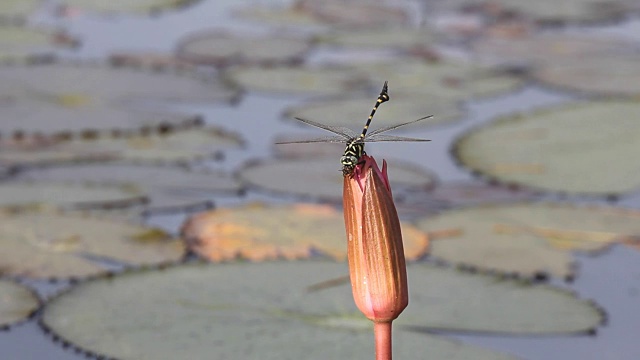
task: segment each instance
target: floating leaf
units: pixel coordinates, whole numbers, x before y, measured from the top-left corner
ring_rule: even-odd
[[[300,63],[304,55],[310,48],[310,41],[299,37],[267,36],[255,37],[233,35],[227,32],[219,31],[205,31],[188,36],[178,44],[177,52],[179,57],[193,63],[220,66],[224,66],[241,64],[248,65],[267,65]]]
[[[26,21],[26,18],[42,4],[41,0],[4,0],[0,2],[0,20],[3,21],[17,20]]]
[[[80,209],[126,207],[144,202],[146,197],[138,191],[123,185],[84,185],[65,183],[40,182],[36,181],[24,182],[13,181],[0,183],[0,207],[28,208],[42,206],[51,206],[72,209]]]
[[[581,57],[577,60],[573,59],[559,62],[549,63],[534,72],[533,76],[538,80],[544,83],[573,91],[577,91],[591,95],[598,95],[612,97],[627,97],[638,98],[640,94],[640,53],[623,55],[619,54]]]
[[[138,0],[116,1],[84,0],[58,0],[59,7],[58,12],[59,15],[65,15],[79,9],[102,13],[155,13],[172,8],[177,8],[184,7],[199,0]]]
[[[487,67],[483,67],[459,62],[441,61],[429,62],[413,60],[402,60],[404,61],[353,64],[359,71],[368,74],[370,81],[377,84],[389,80],[389,86],[393,88],[392,98],[395,102],[394,93],[400,93],[421,95],[421,102],[428,101],[427,96],[443,99],[449,99],[453,101],[467,100],[472,97],[480,97],[493,96],[513,91],[523,85],[522,79],[506,73]]]
[[[265,354],[278,359],[361,359],[374,358],[370,323],[356,310],[348,282],[310,292],[310,286],[345,276],[348,272],[345,264],[318,262],[277,262],[256,264],[188,265],[178,266],[159,271],[141,271],[88,281],[72,288],[46,305],[40,324],[63,341],[96,356],[133,359],[174,359],[183,357],[186,348],[191,358],[208,358],[213,352],[221,358],[263,359]],[[410,305],[398,320],[394,340],[394,354],[400,358],[441,359],[513,359],[508,356],[429,334],[409,331],[401,323],[427,328],[440,327],[462,330],[533,334],[579,332],[598,326],[603,317],[592,304],[578,299],[568,292],[547,286],[531,286],[520,283],[413,264],[408,270],[412,285]]]
[[[286,67],[265,68],[253,67],[241,67],[226,71],[226,77],[236,85],[251,91],[283,93],[297,95],[337,95],[364,89],[363,76],[351,68],[337,67],[312,68]]]
[[[554,33],[537,33],[524,37],[513,38],[495,37],[482,37],[473,44],[473,49],[477,56],[483,59],[501,64],[533,66],[540,66],[548,63],[553,69],[553,64],[570,61],[575,64],[586,58],[597,56],[628,53],[638,46],[634,43],[618,37]]]
[[[241,189],[240,183],[228,174],[222,172],[202,171],[192,171],[179,167],[146,165],[140,164],[119,164],[91,164],[67,166],[47,167],[20,173],[18,177],[33,180],[62,182],[84,184],[118,184],[135,189],[146,196],[150,201],[144,205],[148,210],[183,210],[198,207],[211,202],[212,193],[238,193]]]
[[[455,144],[454,153],[462,164],[480,173],[504,183],[515,183],[542,190],[601,195],[619,194],[635,190],[640,186],[640,179],[637,175],[637,155],[640,150],[640,122],[636,121],[640,110],[640,103],[630,102],[604,101],[600,102],[579,103],[525,115],[518,115],[501,119],[465,135]]]
[[[574,277],[570,251],[577,250],[591,252],[599,251],[615,242],[622,242],[640,235],[640,212],[608,207],[578,207],[569,205],[544,203],[540,204],[529,204],[523,203],[476,207],[446,212],[438,216],[426,218],[418,222],[417,226],[431,235],[430,253],[434,256],[452,262],[487,270],[495,270],[505,273],[517,273],[528,277],[548,273],[567,278]]]
[[[346,2],[338,0],[326,0],[321,2],[310,0],[299,0],[292,3],[289,7],[281,8],[252,5],[243,9],[236,11],[236,15],[247,20],[264,22],[281,26],[285,25],[310,26],[316,27],[322,25],[336,24],[348,26],[361,26],[370,27],[374,25],[380,26],[405,24],[409,19],[408,12],[397,6],[391,6],[380,3],[373,3],[366,1],[354,1]]]
[[[71,131],[91,131],[121,129],[132,130],[165,123],[183,123],[193,118],[193,115],[183,115],[168,110],[166,102],[204,102],[229,101],[236,95],[236,91],[227,88],[220,83],[200,74],[198,79],[194,72],[190,76],[167,72],[161,73],[130,69],[115,69],[107,67],[94,66],[50,65],[32,66],[0,66],[0,97],[6,100],[0,102],[4,120],[0,125],[0,133],[24,133],[53,134]]]
[[[184,254],[182,242],[161,231],[143,226],[110,220],[74,215],[65,215],[57,213],[39,212],[38,213],[0,214],[0,220],[3,225],[0,229],[0,266],[5,272],[13,275],[40,278],[56,278],[79,277],[97,274],[106,270],[107,264],[115,262],[126,266],[158,264],[166,262],[179,260]]]
[[[73,38],[69,35],[60,31],[56,32],[47,30],[13,26],[0,26],[0,61],[7,62],[17,61],[24,62],[45,62],[55,57],[55,47],[60,47],[64,46],[68,47],[77,46],[79,41]]]
[[[342,190],[343,176],[341,171],[342,167],[338,157],[330,158],[315,158],[284,159],[275,161],[255,163],[241,170],[240,175],[241,180],[253,186],[270,191],[281,193],[338,201],[342,200]],[[389,173],[390,182],[395,187],[423,188],[427,189],[433,186],[436,180],[435,175],[420,169],[405,162],[390,160],[388,162],[391,169]],[[289,146],[284,144],[279,146]]]
[[[315,250],[340,260],[346,259],[346,239],[343,215],[330,206],[303,204],[302,205],[271,207],[257,205],[232,209],[218,209],[194,215],[183,225],[182,233],[191,250],[203,257],[215,261],[227,260],[239,257],[255,260],[282,258],[293,259],[310,257]],[[403,224],[402,229],[405,254],[408,259],[413,260],[423,255],[427,246],[427,237],[410,225]]]
[[[630,3],[625,5],[625,0],[563,0],[560,6],[556,0],[541,0],[537,1],[517,0],[500,0],[496,1],[476,0],[451,0],[433,5],[439,10],[473,8],[485,15],[494,17],[519,15],[525,18],[544,24],[590,23],[611,21],[621,19],[630,8]]]
[[[9,165],[37,165],[54,163],[119,160],[160,162],[187,162],[218,157],[222,150],[241,147],[243,142],[239,135],[230,133],[213,127],[203,128],[190,128],[186,130],[162,130],[162,132],[145,134],[125,134],[116,137],[106,136],[100,136],[96,139],[74,138],[70,140],[57,140],[39,137],[30,137],[18,140],[12,139],[0,139],[0,162]]]
[[[0,330],[18,322],[22,321],[34,314],[36,310],[40,307],[40,303],[38,297],[29,289],[12,281],[0,279]]]
[[[398,94],[392,92],[392,100],[384,104],[376,114],[372,129],[393,125],[412,120],[429,115],[435,115],[431,118],[422,121],[414,126],[434,125],[456,121],[465,116],[465,111],[454,101],[412,94]],[[286,111],[286,116],[292,118],[296,117],[314,120],[330,126],[347,126],[354,123],[357,119],[361,119],[357,126],[362,126],[371,110],[374,97],[338,99],[320,102],[312,102],[302,106],[291,108]]]
[[[436,36],[433,30],[426,28],[402,27],[377,27],[356,30],[352,29],[341,29],[325,35],[320,35],[318,39],[322,43],[351,48],[363,47],[367,48],[388,49],[392,48],[399,49],[405,49],[420,46],[432,46],[436,40]]]
[[[178,59],[175,55],[167,53],[147,51],[123,51],[121,52],[112,53],[109,57],[109,63],[117,67],[137,67],[159,69],[173,68],[180,69],[193,69],[194,65],[191,63],[184,60]]]

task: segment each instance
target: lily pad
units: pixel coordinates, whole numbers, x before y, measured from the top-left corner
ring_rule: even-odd
[[[183,357],[186,349],[191,358],[207,358],[213,350],[217,357],[252,359],[365,359],[374,357],[371,323],[356,310],[348,283],[311,292],[308,287],[347,274],[347,265],[321,262],[279,262],[258,264],[190,265],[173,267],[160,271],[142,271],[88,281],[72,288],[46,305],[40,324],[62,341],[95,356],[138,359],[173,359]],[[398,319],[394,334],[394,354],[399,358],[444,359],[514,359],[509,356],[430,334],[413,332],[400,325],[420,323],[424,328],[447,326],[457,330],[483,331],[497,329],[501,332],[534,334],[578,332],[598,326],[602,319],[600,312],[590,303],[578,299],[568,292],[546,286],[535,286],[430,267],[413,265],[408,270],[412,284],[410,306]]]
[[[159,69],[173,68],[174,69],[193,70],[195,66],[194,64],[178,58],[174,54],[160,52],[146,51],[121,51],[113,53],[109,56],[109,63],[116,67],[137,67]]]
[[[303,56],[310,48],[310,41],[299,37],[269,36],[240,36],[221,31],[205,31],[188,36],[178,44],[177,53],[179,57],[193,63],[220,66],[236,65],[240,64],[247,65],[261,65],[294,64],[302,62]]]
[[[338,95],[365,90],[367,83],[363,75],[351,68],[339,67],[308,68],[292,67],[275,67],[271,68],[249,67],[240,67],[225,71],[226,78],[236,85],[250,91],[298,95],[314,95],[318,96],[327,95]]]
[[[40,306],[40,302],[37,296],[29,289],[12,281],[0,279],[0,330],[5,329],[14,324],[29,318]]]
[[[101,13],[106,13],[110,14],[115,13],[155,13],[173,8],[179,8],[184,7],[200,0],[123,0],[111,1],[89,0],[55,0],[59,6],[58,15],[65,15],[70,12],[80,10],[84,10]]]
[[[218,209],[194,215],[184,224],[181,231],[191,251],[207,259],[218,261],[233,259],[239,257],[257,261],[280,258],[294,259],[310,257],[315,251],[328,255],[338,260],[344,260],[346,256],[346,239],[343,214],[332,207],[323,205],[300,204],[291,206],[268,207],[261,205],[253,205],[232,209]],[[403,224],[402,228],[405,256],[410,260],[414,260],[424,255],[428,244],[426,235],[408,224]]]
[[[374,27],[376,28],[354,29],[350,28],[338,30],[318,37],[318,40],[322,43],[344,47],[351,48],[401,49],[407,49],[415,47],[420,47],[431,46],[435,43],[437,38],[435,33],[432,29],[426,28],[402,27]]]
[[[524,37],[513,38],[495,37],[482,37],[473,44],[473,50],[477,56],[490,62],[509,65],[524,66],[543,66],[547,64],[553,68],[554,64],[570,62],[576,64],[587,58],[595,56],[630,53],[635,49],[639,49],[638,44],[616,37],[608,37],[588,35],[548,33],[535,34]]]
[[[450,9],[455,8],[459,9],[472,7],[486,15],[518,15],[535,21],[539,23],[555,25],[559,24],[576,23],[580,24],[589,23],[607,22],[622,19],[630,8],[628,4],[625,4],[625,0],[563,0],[561,4],[553,0],[530,1],[524,0],[500,0],[496,1],[478,0],[451,0],[434,5],[440,9]]]
[[[42,4],[41,0],[5,0],[0,3],[0,21],[4,21],[7,22],[13,20],[26,21],[26,18]]]
[[[250,165],[239,171],[241,180],[252,186],[274,192],[335,201],[341,201],[342,195],[343,176],[341,171],[342,167],[339,161],[339,155],[334,158],[309,158],[283,159],[275,161],[261,162]],[[436,181],[435,175],[405,162],[389,160],[389,177],[392,187],[407,188],[420,188],[427,189],[433,187]]]
[[[602,196],[619,194],[636,190],[640,185],[638,174],[636,154],[640,151],[640,124],[637,120],[640,112],[640,102],[603,101],[572,104],[524,115],[518,115],[501,119],[465,135],[455,144],[453,152],[462,164],[481,174],[504,183],[514,183],[541,190]]]
[[[566,278],[574,277],[574,270],[572,266],[571,251],[597,252],[617,242],[623,242],[640,234],[640,212],[618,208],[600,207],[580,207],[562,204],[544,203],[524,203],[476,207],[451,211],[420,220],[416,225],[431,235],[430,254],[447,261],[484,270],[491,270],[506,273],[516,273],[526,277],[532,277],[543,274],[550,274]]]
[[[409,12],[398,6],[392,6],[382,3],[373,3],[366,1],[354,1],[346,2],[338,0],[326,0],[321,2],[310,0],[297,0],[287,7],[281,7],[253,5],[237,10],[234,15],[246,20],[256,21],[281,26],[301,26],[312,27],[336,25],[359,27],[385,26],[406,24],[409,20]]]
[[[162,130],[158,133],[140,134],[125,134],[121,136],[100,136],[96,139],[74,138],[69,140],[38,137],[30,137],[18,140],[12,139],[0,139],[0,163],[8,165],[37,165],[57,163],[118,160],[150,162],[189,162],[197,160],[210,159],[222,156],[224,150],[242,147],[244,143],[238,134],[227,132],[215,127],[209,127],[205,128],[188,126],[187,130],[177,129]]]
[[[403,61],[353,64],[360,72],[366,73],[370,81],[377,84],[389,80],[389,86],[394,88],[394,93],[411,94],[422,98],[421,102],[427,101],[427,96],[454,101],[468,100],[469,98],[494,96],[513,91],[524,85],[523,80],[517,77],[490,67],[483,67],[460,62],[442,61],[429,62],[413,60],[401,60]],[[394,94],[390,94],[394,100]]]
[[[578,60],[570,60],[546,64],[533,73],[534,78],[546,84],[569,90],[591,95],[595,95],[611,97],[625,97],[638,98],[640,94],[640,53],[634,54],[608,54],[597,56],[590,56],[582,57]]]
[[[79,44],[79,40],[75,39],[64,32],[15,26],[0,26],[0,61],[5,62],[20,62],[31,63],[44,62],[51,60],[55,57],[55,49],[62,47],[74,47]]]
[[[132,130],[165,123],[181,123],[192,121],[195,115],[179,114],[176,110],[170,111],[166,103],[189,102],[209,102],[231,101],[238,93],[226,87],[216,80],[202,75],[198,79],[193,72],[191,76],[168,72],[161,73],[123,68],[118,69],[102,66],[49,64],[34,66],[0,66],[0,96],[4,99],[0,104],[4,119],[0,126],[0,133],[26,133],[53,134],[87,130],[94,131],[120,129]]]
[[[142,203],[147,199],[140,192],[126,186],[110,185],[84,185],[56,182],[32,181],[28,182],[18,181],[0,182],[0,206],[20,209],[47,206],[59,207],[69,209],[86,209],[126,207]]]
[[[114,164],[91,164],[67,166],[47,167],[20,173],[18,177],[32,180],[62,182],[84,184],[119,184],[127,188],[131,188],[144,195],[150,200],[144,205],[149,211],[160,210],[186,210],[194,208],[200,208],[211,203],[212,194],[237,194],[241,189],[241,184],[230,175],[222,172],[204,171],[192,171],[182,167],[116,163]]]
[[[57,278],[80,277],[98,274],[109,269],[109,265],[135,266],[159,264],[176,261],[182,258],[184,252],[182,242],[161,230],[124,222],[77,215],[68,215],[52,212],[24,212],[16,214],[1,213],[0,246],[3,250],[0,254],[0,268],[10,275],[38,278]]]
[[[437,125],[452,122],[459,120],[465,115],[465,111],[455,101],[411,94],[396,94],[394,91],[392,100],[380,107],[372,124],[372,129],[398,124],[430,115],[434,116],[411,126],[422,126]],[[374,97],[363,97],[361,98],[348,98],[336,99],[319,102],[313,102],[286,110],[286,116],[290,118],[300,118],[314,120],[330,126],[347,126],[357,121],[356,126],[362,126],[371,109]]]

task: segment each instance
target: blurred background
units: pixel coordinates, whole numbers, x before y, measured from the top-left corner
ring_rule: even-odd
[[[426,322],[424,332],[462,344],[496,351],[480,355],[451,354],[448,358],[599,359],[639,359],[640,303],[640,102],[640,2],[633,0],[451,0],[443,1],[281,0],[241,1],[219,0],[8,0],[0,3],[0,326],[1,359],[160,358],[126,340],[128,334],[115,324],[98,331],[98,320],[57,308],[86,286],[131,268],[155,274],[158,267],[205,259],[212,262],[318,259],[344,261],[345,251],[341,214],[342,177],[340,160],[345,144],[322,142],[275,145],[333,135],[294,120],[298,117],[360,133],[384,82],[388,80],[390,101],[381,105],[372,122],[371,130],[434,115],[388,134],[427,139],[431,142],[371,142],[366,145],[367,154],[387,161],[398,212],[403,221],[407,259],[418,264],[437,264],[447,270],[558,290],[577,302],[567,308],[591,307],[591,319],[565,309],[549,310],[541,299],[524,294],[496,295],[527,308],[537,307],[561,324],[536,326],[536,316],[493,327],[482,304],[500,303],[478,289],[476,313],[488,317],[455,324]],[[221,336],[215,344],[229,352],[208,358],[265,358],[252,352],[237,352],[220,345],[233,342]],[[165,352],[166,358],[193,358],[176,339],[175,353]],[[418,309],[430,309],[431,294],[411,302]],[[279,358],[299,357],[279,350],[269,355]],[[424,349],[417,358],[443,358]],[[81,338],[84,332],[113,342]],[[195,325],[184,332],[203,330]]]

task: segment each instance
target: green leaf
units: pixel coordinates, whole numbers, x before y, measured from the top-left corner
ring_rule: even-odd
[[[66,215],[48,212],[34,213],[0,214],[0,246],[3,250],[0,254],[0,268],[8,274],[38,278],[60,278],[89,276],[108,270],[107,264],[113,262],[128,266],[157,264],[179,260],[184,254],[182,243],[164,232],[143,226],[124,222],[76,215]]]
[[[486,176],[504,183],[515,183],[542,190],[577,194],[604,195],[618,194],[632,191],[640,187],[640,179],[637,175],[637,155],[640,151],[640,122],[636,121],[640,109],[640,103],[633,101],[598,101],[571,104],[523,115],[516,115],[500,119],[486,126],[467,133],[455,143],[453,152],[462,164]]]
[[[640,235],[640,212],[636,211],[610,207],[583,207],[565,204],[541,203],[520,203],[477,207],[445,212],[440,215],[422,219],[416,224],[420,229],[431,234],[430,252],[434,257],[484,270],[494,270],[505,273],[517,273],[527,277],[542,273],[549,273],[566,278],[574,276],[570,251],[574,250],[596,252],[616,242],[621,242]]]
[[[181,124],[194,121],[195,115],[181,114],[166,104],[231,101],[238,93],[213,78],[194,73],[179,74],[171,71],[156,73],[139,69],[124,68],[118,69],[104,66],[51,64],[33,66],[0,66],[0,96],[7,99],[1,105],[4,120],[0,124],[0,133],[14,133],[19,131],[28,134],[38,133],[46,135],[85,131],[137,130],[143,127],[152,127],[161,124]],[[156,105],[155,111],[150,105]]]
[[[38,298],[34,292],[23,286],[9,280],[0,279],[0,330],[11,325],[24,320],[30,316],[41,306]]]
[[[253,359],[288,358],[320,359],[333,358],[364,359],[373,357],[371,325],[355,308],[349,284],[308,287],[347,275],[347,265],[321,262],[278,262],[274,263],[231,263],[219,265],[191,264],[155,271],[134,272],[85,282],[49,302],[42,315],[42,325],[74,346],[104,357],[147,359],[173,359],[183,357],[186,350],[192,358],[204,358],[214,353],[216,357]],[[576,299],[571,293],[548,286],[534,286],[421,265],[409,266],[409,276],[412,296],[409,308],[400,316],[394,337],[394,351],[397,357],[431,359],[507,359],[511,357],[426,334],[406,331],[418,327],[448,327],[459,330],[541,334],[578,332],[597,326],[603,317],[591,303]]]
[[[241,170],[240,175],[241,180],[253,186],[272,192],[296,195],[309,198],[317,198],[337,201],[341,201],[342,197],[343,176],[341,171],[342,167],[338,157],[333,158],[310,158],[284,159],[273,161],[254,163]],[[404,162],[393,160],[387,160],[390,167],[389,178],[394,187],[415,188],[427,189],[435,185],[436,179],[434,174],[423,170],[414,165]],[[276,146],[286,147],[292,145],[286,144]]]

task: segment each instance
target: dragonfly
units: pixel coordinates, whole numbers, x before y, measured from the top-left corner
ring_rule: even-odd
[[[407,137],[388,135],[382,135],[386,132],[433,117],[433,115],[426,116],[415,120],[385,127],[376,129],[370,132],[368,130],[372,120],[379,106],[383,103],[390,100],[388,93],[388,83],[386,80],[381,91],[361,133],[358,133],[348,128],[340,126],[330,126],[310,120],[297,117],[295,119],[307,124],[337,134],[332,136],[306,140],[279,142],[276,144],[311,143],[319,142],[338,143],[346,143],[345,149],[340,161],[342,168],[342,172],[344,176],[352,176],[354,169],[359,163],[362,156],[367,154],[364,150],[365,142],[402,141],[423,142],[431,140],[426,139]]]

